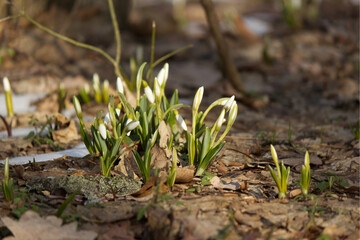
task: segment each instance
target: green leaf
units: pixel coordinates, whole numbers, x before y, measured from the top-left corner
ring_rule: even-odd
[[[208,152],[210,148],[211,142],[211,137],[210,130],[211,129],[207,128],[205,129],[205,133],[202,144],[201,145],[201,153],[200,157],[199,161],[200,159],[200,165],[201,163]]]
[[[196,173],[196,176],[201,176],[210,163],[213,158],[218,154],[223,147],[225,143],[220,143],[220,144],[210,149],[200,164],[199,163],[198,169]]]
[[[166,118],[166,115],[170,112],[174,110],[177,110],[183,107],[187,107],[190,105],[184,104],[176,104],[170,107],[165,111],[164,115]]]
[[[62,215],[67,206],[69,205],[74,198],[80,191],[81,190],[78,190],[76,191],[69,196],[59,207],[56,212],[55,215],[56,216],[60,218]]]
[[[178,90],[176,89],[173,94],[170,100],[170,106],[172,106],[178,104]]]

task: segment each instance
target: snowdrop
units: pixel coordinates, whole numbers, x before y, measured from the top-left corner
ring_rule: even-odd
[[[11,86],[8,78],[6,77],[4,77],[3,80],[3,85],[5,93],[5,97],[7,109],[8,116],[14,116],[13,105],[12,101],[12,97]]]

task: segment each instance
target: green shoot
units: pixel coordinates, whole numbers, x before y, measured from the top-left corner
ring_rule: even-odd
[[[90,89],[89,84],[86,83],[84,87],[79,89],[79,94],[81,98],[82,101],[86,104],[88,104],[90,101]]]
[[[12,201],[14,200],[13,193],[13,179],[9,179],[9,158],[6,158],[5,162],[4,171],[4,178],[2,181],[2,189],[4,196],[5,200],[13,202]]]
[[[93,76],[93,80],[92,85],[93,83],[93,88],[95,100],[97,103],[101,103],[102,98],[100,88],[100,78],[98,74],[96,72]]]
[[[308,194],[310,184],[311,180],[311,176],[310,163],[309,154],[310,153],[306,152],[305,157],[304,164],[302,167],[301,171],[300,182],[301,190],[304,196],[307,196]]]
[[[79,191],[80,190],[76,191],[70,195],[69,196],[59,207],[56,212],[55,215],[56,216],[60,218],[63,214],[63,213],[66,208],[71,202],[74,198],[79,192]]]
[[[278,188],[279,193],[278,197],[281,198],[286,198],[288,180],[290,172],[290,168],[289,167],[286,169],[284,164],[282,160],[281,162],[281,166],[279,166],[279,162],[275,148],[271,144],[271,151],[272,157],[276,166],[277,172],[277,176],[276,174],[271,166],[269,166],[269,168],[271,175],[275,182]]]
[[[103,85],[102,92],[103,98],[103,102],[106,104],[110,103],[109,102],[109,82],[108,80],[104,80]]]
[[[66,91],[63,83],[60,83],[58,89],[58,103],[59,107],[58,112],[61,113],[61,111],[65,109],[66,108],[66,104],[65,102],[67,94],[67,92]]]
[[[177,152],[175,148],[173,148],[173,157],[172,168],[170,169],[169,170],[167,182],[167,185],[171,188],[172,188],[175,182],[177,170]]]

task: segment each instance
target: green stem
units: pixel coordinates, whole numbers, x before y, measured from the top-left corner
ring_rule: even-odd
[[[150,65],[149,71],[147,75],[148,79],[149,85],[152,86],[152,76],[154,65],[153,67],[154,60],[155,44],[155,40],[156,26],[155,21],[153,21],[152,26],[152,37],[151,48]]]
[[[189,48],[193,47],[193,45],[191,44],[186,46],[169,53],[169,54],[163,56],[157,60],[152,64],[153,69],[154,68],[159,64],[169,58]]]
[[[116,16],[113,4],[113,0],[108,0],[109,9],[113,26],[114,30],[115,39],[117,47],[116,52],[115,66],[117,69],[120,63],[121,51],[121,38],[120,33]]]

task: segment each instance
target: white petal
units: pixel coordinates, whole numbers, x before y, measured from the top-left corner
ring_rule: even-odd
[[[219,116],[217,121],[216,124],[216,130],[219,131],[224,121],[225,111],[225,110],[224,108],[221,112],[220,116]]]
[[[11,89],[9,81],[7,77],[4,77],[3,79],[3,83],[4,91],[9,92],[7,91],[11,91]]]
[[[196,93],[194,98],[193,107],[194,108],[197,110],[199,107],[203,97],[204,88],[203,86],[199,88]]]
[[[130,123],[126,125],[126,127],[128,131],[132,131],[134,129],[139,125],[139,121],[134,121],[130,122]]]
[[[229,110],[231,107],[234,101],[235,97],[234,94],[232,97],[227,100],[224,106],[224,108],[227,110],[225,111],[229,111]]]
[[[77,97],[75,96],[74,95],[73,99],[75,110],[77,114],[78,115],[82,113],[82,111],[80,103]]]
[[[117,77],[116,87],[118,92],[119,92],[123,94],[124,92],[122,80],[120,77]]]
[[[152,90],[151,91],[150,87],[146,86],[148,87],[145,87],[144,91],[147,98],[150,103],[154,103],[154,99],[155,101],[154,96]]]
[[[177,114],[175,114],[176,119],[182,128],[186,131],[187,131],[187,127],[186,123],[182,117],[181,115]]]
[[[108,125],[106,124],[110,123],[110,116],[111,116],[109,112],[105,115],[104,120],[104,124]]]
[[[100,124],[99,127],[100,134],[103,139],[106,139],[107,135],[106,132],[106,128],[104,124]]]

